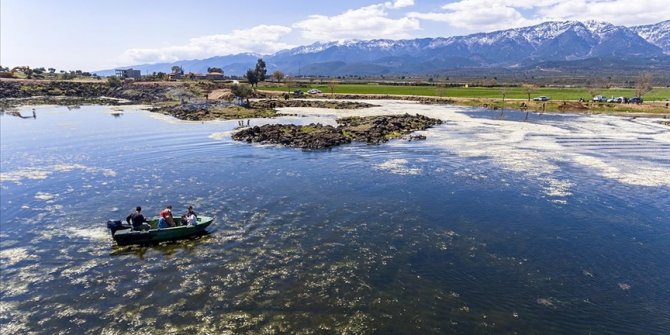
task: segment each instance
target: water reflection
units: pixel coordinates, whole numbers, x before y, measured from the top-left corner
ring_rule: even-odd
[[[178,252],[193,252],[197,246],[203,243],[207,243],[212,233],[216,229],[209,229],[212,231],[205,231],[191,238],[181,240],[164,242],[149,244],[124,246],[112,245],[111,248],[110,256],[130,255],[134,255],[144,260],[144,255],[149,251],[159,251],[165,256],[173,255]]]

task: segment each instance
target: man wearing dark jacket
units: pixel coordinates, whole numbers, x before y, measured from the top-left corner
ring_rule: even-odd
[[[145,223],[149,221],[141,214],[141,210],[142,210],[140,206],[137,206],[135,212],[134,212],[127,216],[126,220],[128,224],[129,222],[130,224],[132,220],[132,229],[137,231],[148,230],[151,228],[149,224]]]

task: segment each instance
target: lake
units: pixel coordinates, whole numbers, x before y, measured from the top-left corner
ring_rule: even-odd
[[[652,119],[578,115],[529,114],[514,110],[500,111],[396,101],[371,101],[381,106],[357,111],[287,108],[279,119],[251,119],[249,124],[322,122],[333,125],[335,116],[418,113],[443,119],[445,124],[423,131],[427,141],[395,140],[382,145],[350,144],[319,152],[235,142],[229,137],[239,121],[184,122],[131,107],[84,106],[76,108],[45,106],[22,108],[22,118],[6,114],[0,116],[1,197],[0,202],[0,333],[85,334],[159,333],[164,334],[326,334],[335,333],[358,334],[669,334],[670,326],[670,129]],[[198,213],[216,218],[207,235],[200,238],[151,246],[116,247],[104,223],[109,219],[123,219],[139,204],[152,217],[170,203],[179,215],[191,204]]]

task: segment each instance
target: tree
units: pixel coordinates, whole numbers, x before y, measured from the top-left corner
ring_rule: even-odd
[[[510,89],[508,86],[500,86],[499,89],[502,96],[502,100],[503,104],[504,104],[506,96],[509,93]]]
[[[261,82],[265,80],[267,76],[266,75],[267,73],[266,64],[262,58],[259,58],[258,60],[254,71],[257,79],[257,82]]]
[[[603,79],[592,79],[587,82],[587,90],[591,96],[591,97],[595,97],[595,96],[600,94],[603,90],[606,85]]]
[[[643,72],[645,73],[641,73],[637,79],[635,87],[635,91],[636,97],[641,97],[652,90],[653,90],[652,81],[652,77],[651,73],[647,72]]]
[[[438,83],[435,89],[437,96],[442,97],[445,95],[446,89],[446,84],[442,83]]]
[[[334,80],[332,80],[328,82],[328,86],[331,91],[331,97],[335,96],[334,95],[334,91],[336,86],[337,86],[338,82]]]
[[[277,82],[281,82],[285,76],[285,74],[281,71],[277,70],[272,73],[272,78]]]
[[[212,72],[216,73],[220,73],[223,74],[224,72],[222,68],[216,67],[208,67],[207,71],[210,73]]]
[[[231,93],[237,97],[242,101],[246,99],[246,104],[248,105],[249,103],[248,98],[253,94],[253,90],[250,85],[240,84],[236,84],[231,87]]]
[[[291,90],[291,86],[293,86],[295,82],[293,78],[289,77],[287,77],[285,81],[287,88],[288,96],[290,96]]]
[[[245,76],[248,82],[252,87],[258,83],[259,81],[257,75],[255,71],[251,69],[248,69],[246,74]]]
[[[48,68],[48,72],[52,74],[54,74],[56,70],[55,68]]]
[[[523,84],[522,87],[522,91],[526,93],[528,97],[528,101],[532,100],[531,99],[531,94],[536,91],[538,87],[536,85],[532,84]]]
[[[176,66],[172,66],[171,69],[172,74],[174,74],[183,75],[184,73],[183,69],[179,66],[175,65]]]

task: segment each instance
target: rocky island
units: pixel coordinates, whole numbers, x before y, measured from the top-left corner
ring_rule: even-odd
[[[313,124],[302,126],[281,124],[257,126],[243,129],[233,134],[233,139],[250,143],[275,144],[305,149],[325,149],[354,141],[365,142],[369,144],[378,144],[386,142],[391,139],[400,138],[415,131],[424,130],[443,122],[438,119],[430,118],[419,114],[413,115],[406,114],[402,115],[392,115],[361,117],[350,117],[337,119],[338,126],[334,127],[329,125]],[[423,135],[409,136],[408,139],[425,139]]]

